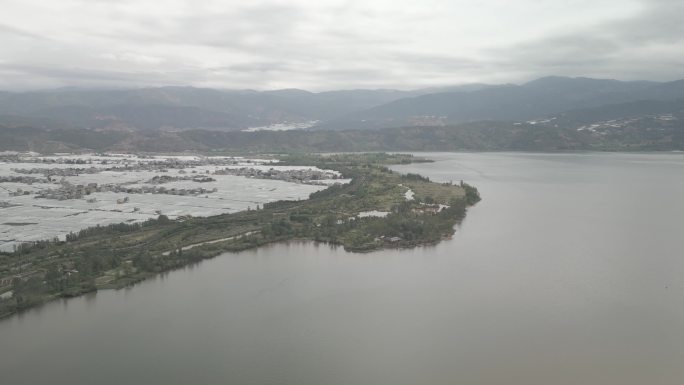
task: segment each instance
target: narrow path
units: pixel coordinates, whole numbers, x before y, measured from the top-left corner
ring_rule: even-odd
[[[257,231],[250,231],[248,232],[229,237],[208,241],[193,244],[182,247],[181,246],[181,250],[184,251],[203,245],[217,243],[230,240],[233,240],[240,237],[248,236],[259,232]],[[162,253],[163,257],[169,255],[172,251],[167,251]]]

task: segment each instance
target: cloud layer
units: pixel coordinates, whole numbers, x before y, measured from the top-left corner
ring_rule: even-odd
[[[528,0],[424,0],[403,5],[391,0],[272,0],[236,1],[214,0],[61,0],[57,3],[38,0],[4,0],[0,21],[0,88],[17,90],[68,86],[91,87],[128,87],[170,85],[266,89],[295,87],[315,90],[359,88],[405,88],[480,82],[517,82],[547,75],[589,76],[625,79],[670,80],[684,78],[684,3],[678,0],[576,0],[554,1]]]

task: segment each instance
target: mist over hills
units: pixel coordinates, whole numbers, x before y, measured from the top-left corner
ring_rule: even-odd
[[[485,120],[506,121],[524,121],[551,116],[565,111],[646,100],[656,101],[684,98],[684,82],[659,83],[642,81],[633,82],[580,78],[546,77],[519,86],[513,85],[494,86],[468,92],[441,92],[400,99],[395,101],[324,123],[322,127],[333,129],[357,127],[362,128],[380,128],[396,126],[450,124]]]
[[[549,151],[586,149],[681,150],[684,115],[684,80],[664,83],[645,81],[624,81],[584,78],[546,77],[520,85],[496,85],[478,84],[407,91],[393,90],[346,90],[315,93],[296,89],[268,91],[240,90],[221,90],[186,87],[169,87],[115,90],[89,90],[65,89],[46,92],[0,93],[0,149],[55,151],[86,149],[147,150],[175,151],[229,149],[233,150],[332,151],[378,150],[532,150]],[[250,127],[311,122],[307,131],[249,133],[240,131]]]
[[[161,128],[208,128],[228,131],[277,123],[327,120],[396,100],[417,93],[392,90],[357,90],[316,93],[293,89],[269,91],[231,91],[186,87],[162,87],[127,90],[74,90],[43,92],[11,93],[7,92],[0,93],[0,115],[17,116],[39,120],[51,120],[83,128],[122,128],[143,130]]]

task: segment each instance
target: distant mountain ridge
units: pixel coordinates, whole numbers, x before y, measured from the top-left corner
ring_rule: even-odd
[[[335,129],[399,127],[420,124],[423,118],[431,126],[435,121],[448,124],[487,120],[502,121],[523,121],[552,115],[572,110],[646,100],[668,100],[684,98],[684,81],[661,83],[642,81],[625,82],[614,80],[580,78],[546,77],[520,85],[506,85],[489,87],[469,92],[441,92],[401,99],[322,123],[320,128]]]
[[[186,87],[163,87],[128,90],[59,90],[48,92],[0,93],[0,115],[16,116],[38,119],[48,119],[84,128],[100,128],[127,127],[133,129],[172,128],[215,128],[225,130],[234,130],[289,121],[296,122],[330,119],[416,94],[411,91],[381,90],[356,90],[315,93],[294,89],[270,91],[231,91]]]
[[[510,121],[531,119],[571,110],[642,100],[666,100],[684,97],[684,81],[661,83],[642,81],[625,82],[614,80],[582,78],[546,77],[520,85],[507,84],[503,85],[478,84],[428,88],[410,91],[388,90],[345,90],[314,93],[297,89],[266,91],[242,90],[223,90],[176,86],[152,88],[108,90],[92,90],[64,89],[23,93],[0,92],[0,115],[20,117],[38,122],[52,121],[56,124],[82,128],[147,130],[154,129],[185,129],[204,128],[230,131],[276,123],[318,121],[318,128],[328,129],[377,128],[419,125],[450,124],[482,120]]]
[[[0,130],[3,149],[104,149],[131,150],[156,148],[167,151],[181,151],[185,149],[236,149],[236,143],[242,143],[250,148],[298,150],[343,151],[354,150],[352,140],[359,140],[357,150],[479,149],[484,150],[517,149],[550,150],[579,149],[680,149],[684,132],[684,80],[663,83],[644,81],[624,81],[584,78],[546,77],[520,85],[498,85],[476,84],[462,86],[429,88],[411,91],[385,90],[346,90],[315,93],[296,89],[265,91],[243,90],[220,90],[186,87],[168,87],[125,90],[60,90],[18,93],[0,92]],[[318,121],[315,127],[289,134],[231,133],[249,128],[277,123],[297,123]],[[210,134],[212,130],[232,135]],[[182,134],[186,131],[195,132],[196,136]],[[377,134],[361,132],[379,130]],[[338,130],[345,134],[329,134]]]

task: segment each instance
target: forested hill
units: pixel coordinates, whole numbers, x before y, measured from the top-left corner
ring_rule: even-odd
[[[112,131],[98,131],[83,129],[65,129],[49,130],[26,127],[0,128],[0,150],[48,152],[93,151],[135,151],[164,152],[197,151],[263,152],[322,152],[367,151],[576,151],[584,150],[609,151],[661,151],[684,150],[684,129],[677,117],[668,114],[611,120],[570,127],[559,127],[555,120],[535,122],[480,122],[449,126],[391,128],[375,130],[313,131],[294,130],[290,131],[229,132],[203,130],[134,132]],[[560,119],[572,120],[572,115]]]

